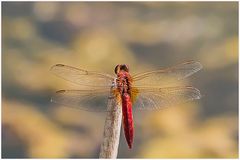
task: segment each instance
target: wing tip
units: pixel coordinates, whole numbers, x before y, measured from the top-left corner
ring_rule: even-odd
[[[199,89],[193,87],[195,95],[194,93],[194,99],[201,99],[202,97],[201,93]]]
[[[195,94],[193,95],[192,99],[201,99],[203,97],[199,89],[196,88],[192,86],[185,86],[186,88],[191,89],[190,91]]]
[[[202,64],[198,61],[192,60],[190,60],[185,63],[187,64],[195,64],[196,68],[196,71],[198,71],[202,69],[203,68]]]
[[[201,70],[203,67],[203,66],[200,62],[196,61],[195,63],[197,64],[197,71]]]
[[[56,93],[63,93],[67,91],[65,90],[60,90],[56,91]]]
[[[56,66],[57,67],[64,67],[66,65],[62,64],[57,64],[53,65],[51,68],[50,66],[50,71],[54,72],[53,71]]]

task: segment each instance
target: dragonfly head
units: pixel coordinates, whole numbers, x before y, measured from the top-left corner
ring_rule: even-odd
[[[120,64],[116,66],[115,69],[115,73],[117,74],[121,71],[129,72],[129,67],[125,64]]]

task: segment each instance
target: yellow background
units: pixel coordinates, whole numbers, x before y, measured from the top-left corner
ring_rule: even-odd
[[[201,62],[204,68],[196,74],[190,78],[191,84],[200,90],[204,97],[198,101],[160,111],[148,112],[134,112],[135,134],[133,149],[129,150],[122,133],[121,134],[118,158],[236,158],[238,154],[238,2],[201,2],[196,3],[172,2],[157,2],[153,3],[141,2],[90,3],[76,2],[67,2],[63,3],[51,2],[2,2],[2,158],[54,158],[97,158],[99,152],[103,130],[105,115],[61,107],[49,102],[56,89],[77,89],[77,86],[56,77],[49,72],[49,68],[56,63],[61,63],[90,70],[96,70],[112,74],[115,66],[122,63],[130,65],[130,73],[135,73],[174,65],[186,60],[195,60]]]

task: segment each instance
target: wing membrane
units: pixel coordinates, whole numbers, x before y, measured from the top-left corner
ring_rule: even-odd
[[[190,76],[198,71],[202,68],[202,66],[199,62],[193,61],[186,61],[186,62],[179,64],[175,66],[164,69],[157,70],[143,73],[138,74],[133,76],[133,85],[134,87],[147,86],[153,86],[170,87],[167,85],[171,84],[175,84],[179,82],[176,81],[184,79]]]
[[[181,103],[183,103],[197,99],[201,99],[201,94],[199,90],[191,86],[179,86],[181,87],[177,87],[157,88],[143,88],[133,89],[132,93],[133,92],[136,92],[131,95],[136,95],[135,102],[133,102],[134,104],[134,108],[141,109],[151,110],[156,109],[162,109],[162,108],[174,105]]]
[[[57,91],[55,95],[52,97],[51,101],[55,103],[63,105],[63,106],[75,108],[83,110],[98,112],[103,112],[107,111],[107,104],[110,97],[110,89],[108,90],[63,90]]]
[[[69,66],[61,64],[57,64],[53,66],[52,66],[50,70],[53,73],[59,77],[60,77],[71,82],[82,85],[92,87],[109,87],[111,86],[114,79],[114,77],[107,74],[102,73],[98,72],[84,70]]]
[[[200,99],[201,95],[199,90],[191,86],[187,86],[171,87],[163,85],[165,84],[173,84],[177,86],[175,82],[186,78],[190,76],[201,69],[202,65],[198,62],[192,61],[188,61],[175,66],[164,69],[148,72],[143,73],[133,76],[132,93],[131,99],[134,103],[134,108],[141,109],[146,109],[150,110],[155,109],[159,109],[176,104],[194,100],[195,99]],[[87,90],[61,90],[57,92],[52,98],[52,102],[75,108],[78,108],[83,110],[103,112],[108,111],[107,106],[108,101],[110,96],[114,96],[110,90],[111,86],[114,81],[114,77],[110,76],[110,75],[92,71],[88,71],[61,64],[57,64],[51,68],[51,72],[64,79],[73,82],[77,84],[83,85],[92,88]]]

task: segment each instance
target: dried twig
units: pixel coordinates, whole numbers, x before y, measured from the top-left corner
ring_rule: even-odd
[[[108,103],[108,108],[109,112],[107,112],[107,116],[105,122],[104,130],[103,141],[101,147],[99,158],[109,158],[113,159],[117,158],[118,148],[120,135],[121,127],[122,113],[122,109],[120,105],[115,98],[109,98]]]

